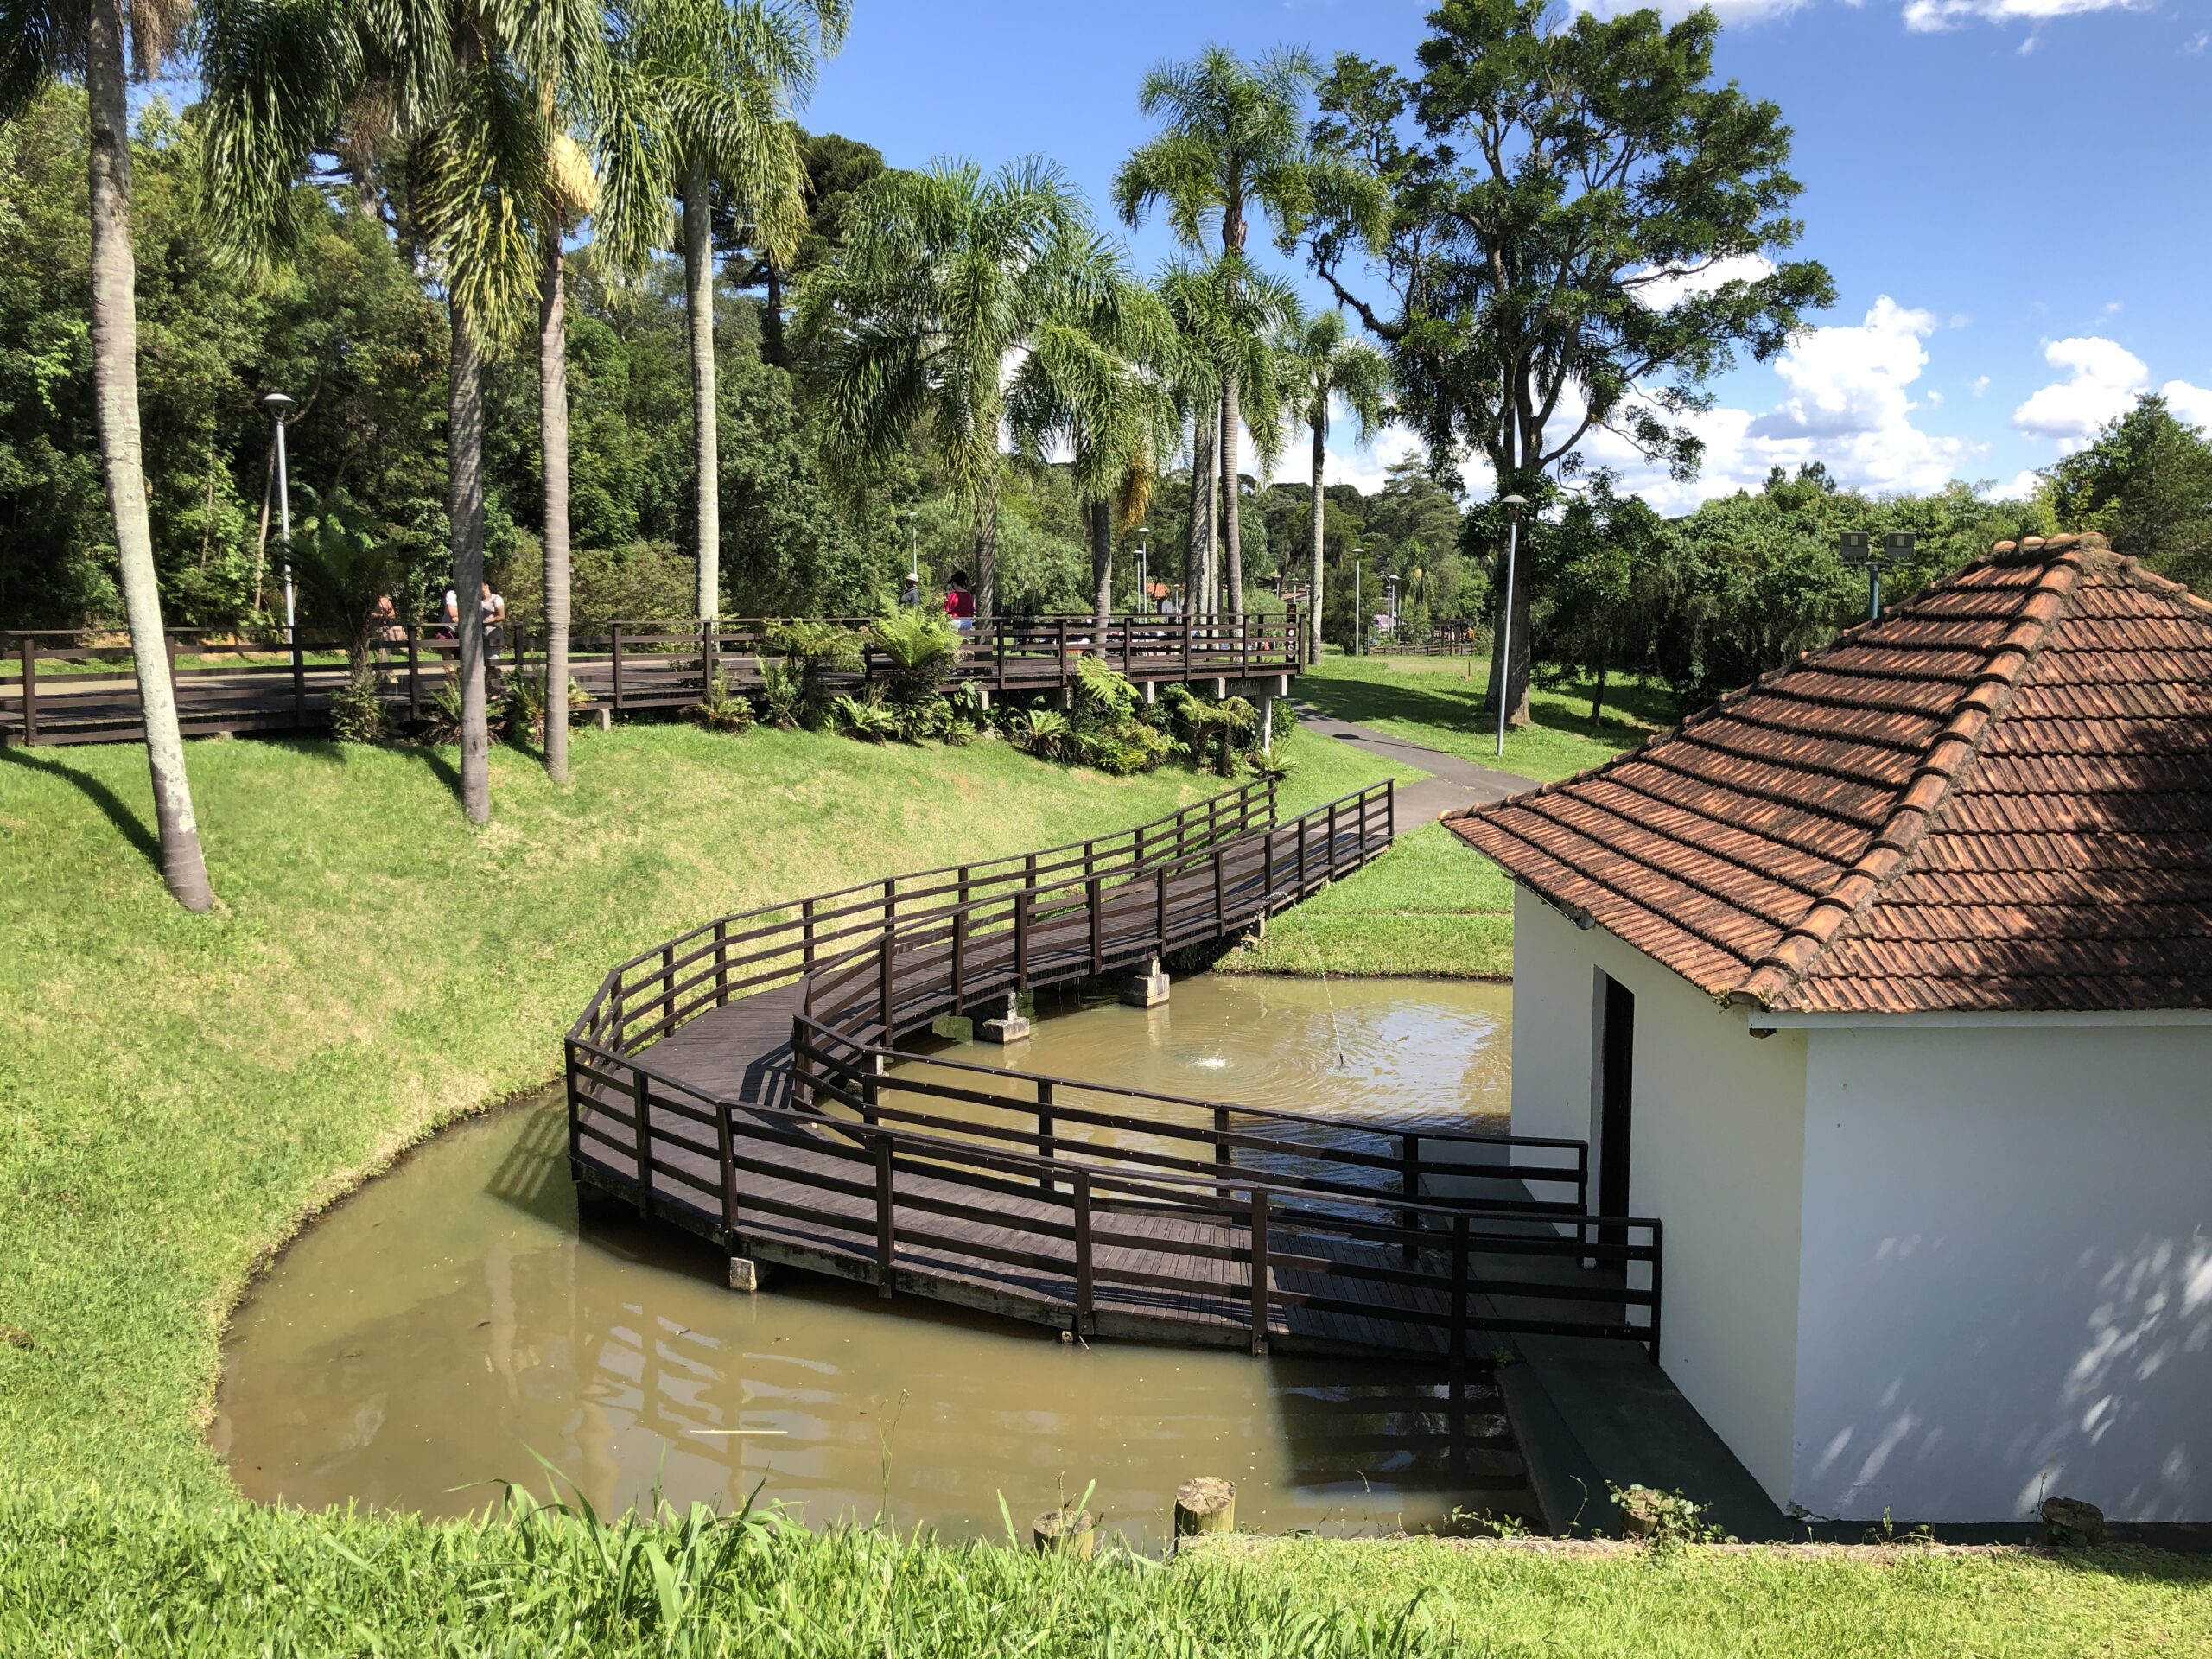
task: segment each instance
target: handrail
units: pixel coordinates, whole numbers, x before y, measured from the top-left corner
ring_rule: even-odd
[[[898,1034],[1018,987],[1077,977],[1235,930],[1368,861],[1395,830],[1395,791],[1386,782],[1278,823],[1273,790],[1249,785],[1114,835],[985,862],[948,866],[719,918],[633,957],[609,973],[569,1035],[571,1154],[603,1144],[632,1163],[640,1211],[651,1211],[658,1185],[732,1240],[746,1209],[848,1231],[887,1295],[898,1279],[898,1240],[940,1245],[1056,1282],[1069,1277],[1077,1328],[1091,1329],[1099,1292],[1184,1289],[1183,1281],[1128,1267],[1127,1249],[1243,1263],[1242,1318],[1262,1350],[1274,1317],[1297,1306],[1433,1328],[1455,1356],[1475,1331],[1548,1331],[1635,1338],[1658,1348],[1660,1229],[1649,1218],[1590,1217],[1587,1143],[1389,1122],[1342,1124],[1323,1116],[943,1060],[952,1077],[888,1075]],[[652,1044],[699,1013],[770,984],[796,986],[788,1096],[739,1103],[668,1074],[649,1058]],[[1200,1217],[1227,1231],[1205,1244],[1116,1234],[1149,1217]],[[767,1195],[778,1181],[817,1195],[804,1205]],[[1077,1128],[1135,1135],[1127,1145],[1068,1135]],[[967,1229],[957,1241],[928,1230],[949,1217]],[[1604,1265],[1611,1277],[1595,1284],[1567,1269]],[[1328,1289],[1338,1279],[1367,1292],[1351,1301]],[[1526,1198],[1484,1189],[1510,1179]]]

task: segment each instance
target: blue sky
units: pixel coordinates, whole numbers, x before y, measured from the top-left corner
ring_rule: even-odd
[[[2144,389],[2166,389],[2192,417],[2212,425],[2212,333],[2203,320],[2212,229],[2204,181],[2212,143],[2212,0],[1725,0],[1719,73],[1778,103],[1794,128],[1806,255],[1834,271],[1840,300],[1781,366],[1745,365],[1713,385],[1720,406],[1700,421],[1710,456],[1702,479],[1687,489],[1641,472],[1625,449],[1597,449],[1667,509],[1762,479],[1771,462],[1819,457],[1848,481],[1874,489],[1925,489],[1953,476],[2005,486],[2050,461]],[[1100,9],[995,0],[856,0],[850,41],[829,66],[804,121],[875,143],[895,165],[957,155],[989,164],[1034,152],[1062,163],[1102,214],[1115,165],[1149,130],[1135,102],[1146,68],[1217,40],[1249,54],[1281,43],[1411,63],[1427,6],[1402,0],[1132,0]],[[1332,475],[1371,485],[1408,440],[1388,434],[1368,451],[1337,442]],[[1151,226],[1128,238],[1147,268],[1169,252],[1166,232]]]

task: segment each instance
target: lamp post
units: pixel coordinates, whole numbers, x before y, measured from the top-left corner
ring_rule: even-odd
[[[296,599],[291,551],[291,531],[289,507],[289,486],[284,414],[295,400],[281,391],[272,391],[260,400],[272,422],[283,557],[283,579],[285,626],[288,642],[296,626]]]
[[[1397,643],[1398,607],[1397,600],[1398,576],[1394,573],[1385,575],[1385,612],[1389,619],[1389,631],[1392,637],[1393,645]]]
[[[1509,511],[1509,550],[1504,601],[1497,643],[1499,663],[1497,731],[1496,753],[1503,755],[1510,702],[1510,657],[1512,613],[1517,551],[1518,511],[1527,505],[1526,499],[1516,493],[1503,497],[1501,502]]]
[[[1147,539],[1150,533],[1148,524],[1141,524],[1134,530],[1136,541],[1138,611],[1141,614],[1149,615],[1152,609],[1148,584]]]
[[[1869,621],[1878,619],[1880,609],[1881,574],[1887,566],[1910,562],[1916,549],[1916,534],[1909,531],[1885,532],[1880,550],[1872,548],[1868,532],[1844,531],[1839,537],[1839,556],[1846,564],[1866,569],[1869,579]]]
[[[1355,601],[1353,655],[1363,655],[1362,647],[1365,630],[1363,604],[1363,548],[1356,547],[1352,550],[1355,560]]]

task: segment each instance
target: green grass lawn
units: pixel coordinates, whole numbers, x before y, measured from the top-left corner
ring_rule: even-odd
[[[1224,971],[1303,975],[1398,975],[1501,979],[1511,976],[1511,883],[1494,864],[1469,849],[1440,823],[1414,828],[1377,862],[1330,886],[1313,899],[1269,922],[1259,945],[1236,950],[1219,964]]]
[[[1329,715],[1376,728],[1438,750],[1540,781],[1552,781],[1602,763],[1671,723],[1678,716],[1662,687],[1616,679],[1609,685],[1602,721],[1593,726],[1589,719],[1590,684],[1533,688],[1530,726],[1508,733],[1503,759],[1496,755],[1496,721],[1482,707],[1489,663],[1484,658],[1370,656],[1355,658],[1332,652],[1297,682],[1300,696]]]

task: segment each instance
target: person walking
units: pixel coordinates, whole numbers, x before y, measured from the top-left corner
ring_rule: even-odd
[[[952,620],[957,632],[964,639],[972,632],[976,608],[975,597],[964,570],[957,569],[951,574],[949,588],[944,602],[944,612]]]
[[[922,604],[922,596],[918,573],[910,572],[906,577],[899,601],[900,609],[918,610]]]

